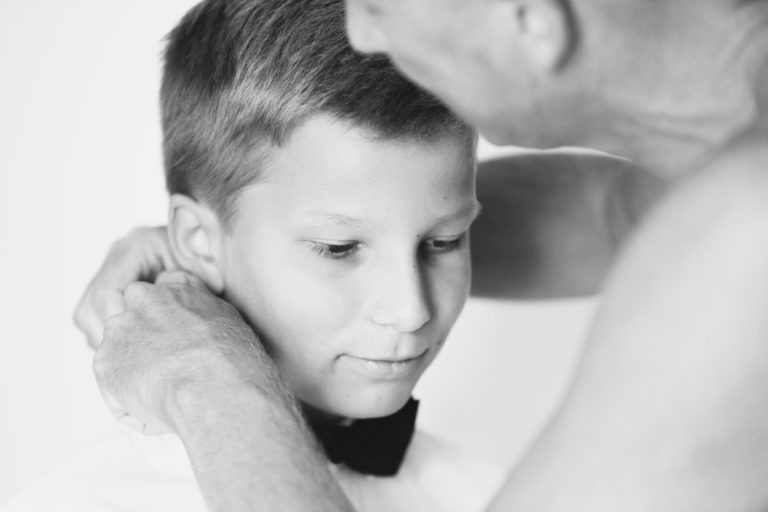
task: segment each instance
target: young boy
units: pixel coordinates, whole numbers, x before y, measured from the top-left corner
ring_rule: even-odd
[[[330,0],[209,0],[195,7],[169,35],[161,96],[166,174],[170,198],[168,238],[176,262],[234,305],[259,336],[335,467],[332,471],[358,511],[483,510],[500,477],[422,434],[411,435],[418,404],[410,397],[416,382],[439,352],[468,295],[470,280],[468,229],[479,210],[475,196],[474,133],[432,97],[402,78],[384,57],[354,54],[345,41],[342,1]],[[41,501],[78,510],[205,510],[181,444],[173,438],[132,435],[89,454],[20,500],[10,510],[45,509]]]

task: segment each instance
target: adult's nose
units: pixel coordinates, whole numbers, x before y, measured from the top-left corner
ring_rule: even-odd
[[[403,262],[398,264],[391,264],[387,266],[387,271],[382,273],[378,276],[379,290],[373,312],[373,321],[379,325],[391,327],[402,333],[415,332],[431,320],[432,314],[427,282],[418,262]]]
[[[365,53],[386,52],[387,48],[386,39],[383,32],[380,27],[378,16],[371,6],[364,4],[364,0],[346,0],[346,27],[347,33],[351,46],[358,51]]]

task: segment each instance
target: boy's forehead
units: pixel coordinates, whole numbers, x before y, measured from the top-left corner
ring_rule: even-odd
[[[281,146],[272,148],[272,158],[266,158],[266,170],[279,175],[283,166],[290,161],[312,164],[313,169],[329,166],[354,172],[355,166],[345,167],[345,163],[372,164],[381,163],[383,168],[390,159],[381,160],[381,156],[391,156],[393,162],[399,157],[406,159],[417,156],[424,160],[452,164],[444,166],[447,175],[462,166],[465,172],[475,172],[477,138],[475,132],[468,129],[447,130],[443,133],[425,135],[408,133],[391,135],[357,124],[321,114],[310,117],[297,126]]]
[[[252,187],[255,193],[240,198],[254,207],[282,211],[285,216],[300,216],[304,219],[327,225],[353,226],[368,218],[381,219],[395,208],[406,208],[426,217],[435,218],[475,208],[475,169],[473,140],[454,134],[427,139],[410,137],[384,138],[366,129],[318,117],[300,126],[282,146],[274,147],[266,159],[266,179]],[[241,206],[250,207],[242,201]]]

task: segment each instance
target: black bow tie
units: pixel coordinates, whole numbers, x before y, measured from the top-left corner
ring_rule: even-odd
[[[419,402],[411,397],[406,405],[394,414],[386,417],[356,420],[350,426],[330,425],[310,425],[331,462],[344,464],[350,469],[360,473],[382,476],[392,476],[396,474],[403,460],[413,434]]]

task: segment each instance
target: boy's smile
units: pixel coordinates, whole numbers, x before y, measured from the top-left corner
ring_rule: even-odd
[[[458,136],[444,136],[432,140],[385,140],[368,131],[325,116],[312,117],[297,129],[286,143],[269,151],[262,181],[244,189],[238,198],[237,211],[229,232],[220,238],[219,258],[226,296],[256,328],[281,370],[290,388],[303,403],[335,417],[360,418],[389,415],[402,407],[422,373],[436,356],[466,300],[470,282],[468,229],[477,213],[474,179],[474,156],[469,143]]]
[[[379,359],[363,358],[350,355],[341,355],[339,364],[344,365],[352,371],[360,372],[363,375],[371,378],[388,379],[394,379],[406,377],[418,369],[419,365],[427,355],[428,349],[413,357],[401,359]]]

